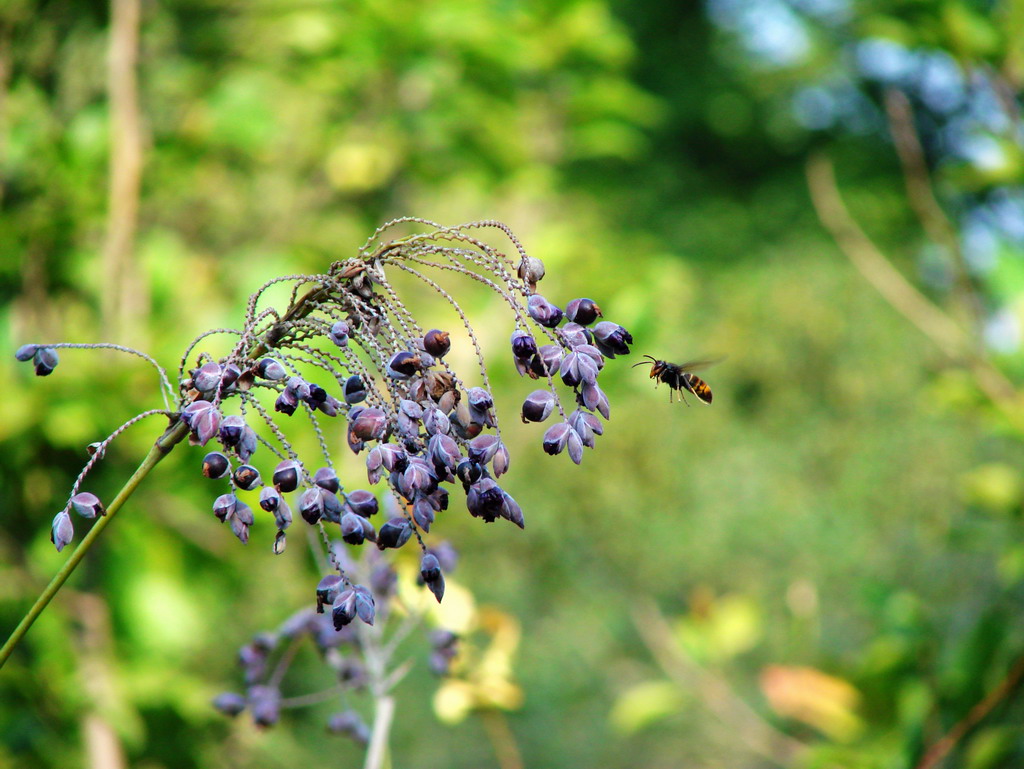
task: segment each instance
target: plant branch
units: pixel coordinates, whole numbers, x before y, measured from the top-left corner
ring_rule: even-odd
[[[169,427],[155,443],[147,455],[107,508],[105,515],[100,517],[35,602],[0,650],[0,669],[4,665],[14,649],[38,617],[67,580],[102,532],[152,469],[188,434],[188,428],[183,422],[177,421]]]
[[[926,297],[899,272],[853,219],[840,196],[831,162],[821,154],[809,158],[806,171],[811,198],[821,223],[832,236],[841,251],[861,274],[882,296],[893,307],[937,345],[949,359],[966,362],[980,389],[1017,429],[1024,429],[1024,414],[1021,409],[1021,399],[1013,384],[987,360],[978,356],[970,337],[959,324]]]
[[[788,766],[807,749],[804,744],[780,731],[764,719],[748,704],[731,690],[723,679],[706,670],[689,657],[676,641],[665,618],[653,602],[648,601],[633,611],[634,624],[648,649],[665,674],[685,691],[696,690],[707,707],[730,728],[735,736],[743,740],[753,752],[781,766]]]
[[[930,746],[914,769],[934,769],[967,733],[988,715],[996,706],[1019,686],[1024,676],[1024,657],[1020,657],[1001,682],[968,712],[966,716],[958,722],[942,737]]]
[[[390,731],[395,709],[395,700],[392,695],[384,694],[375,697],[375,711],[371,737],[364,764],[364,769],[383,769]]]

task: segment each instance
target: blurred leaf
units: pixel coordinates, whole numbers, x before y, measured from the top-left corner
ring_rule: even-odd
[[[685,700],[679,689],[675,684],[665,681],[649,681],[634,685],[622,693],[616,700],[609,717],[612,724],[616,729],[625,734],[633,734],[669,716],[679,712]]]
[[[842,742],[852,741],[864,730],[864,724],[854,711],[860,700],[857,690],[847,681],[808,667],[793,667],[773,665],[762,669],[760,677],[761,689],[775,712],[782,716],[808,724],[832,739]]]

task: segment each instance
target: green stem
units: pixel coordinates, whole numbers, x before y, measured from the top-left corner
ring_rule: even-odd
[[[16,646],[72,573],[104,529],[146,476],[188,433],[188,428],[183,422],[177,421],[169,427],[155,443],[145,458],[106,509],[106,514],[100,517],[35,602],[0,650],[0,669],[4,665]]]

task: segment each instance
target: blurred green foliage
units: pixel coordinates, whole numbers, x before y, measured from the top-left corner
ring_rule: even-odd
[[[986,349],[1007,372],[1024,373],[1018,338],[1023,309],[1019,85],[1024,77],[1024,3],[713,0],[704,5],[612,0],[315,2],[184,0],[142,5],[139,71],[144,159],[130,316],[113,326],[101,317],[111,128],[107,92],[108,6],[84,0],[10,0],[0,5],[0,333],[10,351],[25,341],[111,341],[135,344],[174,369],[187,342],[203,329],[236,325],[247,295],[272,276],[312,271],[351,254],[384,219],[408,213],[447,223],[501,218],[548,267],[544,293],[560,304],[583,292],[634,333],[636,351],[674,360],[727,354],[706,376],[717,397],[711,409],[671,405],[640,370],[616,365],[607,378],[613,413],[606,434],[578,470],[541,453],[536,426],[511,425],[519,400],[533,387],[514,375],[504,346],[511,330],[469,286],[463,306],[477,319],[514,459],[507,487],[526,511],[527,531],[482,526],[453,508],[437,527],[462,551],[457,579],[522,624],[514,674],[526,701],[507,717],[527,766],[772,766],[716,715],[700,687],[677,687],[647,649],[634,623],[648,600],[663,607],[682,658],[752,706],[760,719],[806,745],[793,766],[913,768],[926,750],[1002,682],[1024,650],[1021,436],[989,405],[966,370],[943,357],[860,278],[818,224],[802,177],[805,156],[827,149],[852,212],[903,272],[940,306],[953,306],[954,256],[926,240],[909,204],[881,102],[887,87],[909,91],[938,193],[969,256]],[[257,541],[244,549],[212,518],[196,452],[182,446],[158,469],[0,675],[0,767],[97,766],[83,752],[91,713],[102,716],[136,767],[261,766],[360,765],[359,749],[323,732],[324,705],[264,733],[220,717],[207,704],[218,691],[236,687],[235,649],[310,601],[313,567],[295,546],[279,559]],[[0,628],[10,628],[64,558],[51,551],[47,528],[85,457],[83,447],[158,400],[155,375],[133,360],[65,351],[58,372],[44,380],[0,355],[0,476],[6,504],[0,542]],[[422,663],[402,688],[393,742],[395,767],[495,765],[483,722],[438,723],[429,705],[436,686]],[[994,769],[1024,762],[1021,699],[1015,687],[955,747],[945,766]],[[120,486],[158,431],[143,424],[116,443],[89,488],[105,499]],[[962,100],[951,108],[933,90],[960,71]],[[307,688],[318,688],[310,654]]]

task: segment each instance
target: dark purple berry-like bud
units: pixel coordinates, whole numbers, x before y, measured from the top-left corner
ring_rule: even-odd
[[[493,398],[483,387],[473,387],[468,390],[467,399],[470,406],[476,409],[485,410],[493,407]]]
[[[469,442],[468,451],[468,459],[481,465],[486,465],[491,461],[501,444],[498,438],[492,435],[481,435]]]
[[[591,357],[577,351],[573,351],[566,354],[560,365],[559,373],[564,383],[570,387],[575,387],[582,382],[594,383],[598,374],[598,368]]]
[[[289,527],[293,520],[291,511],[285,500],[281,499],[277,509],[274,512],[275,522],[278,529],[283,531]]]
[[[528,361],[537,353],[538,349],[534,338],[529,334],[521,330],[517,330],[512,333],[511,343],[513,354],[516,359],[523,361]]]
[[[335,629],[339,630],[350,623],[356,617],[355,595],[354,591],[350,588],[344,590],[337,595],[332,607],[332,618]]]
[[[389,548],[399,548],[407,542],[412,534],[412,528],[407,520],[403,517],[393,517],[384,524],[377,533],[377,547],[382,550]]]
[[[437,358],[442,358],[450,349],[451,344],[448,332],[443,331],[436,329],[432,329],[425,334],[423,340],[423,346],[426,352]]]
[[[350,329],[348,323],[341,321],[337,321],[332,326],[328,334],[329,338],[339,347],[346,347],[349,339]]]
[[[351,405],[364,401],[367,395],[365,386],[361,377],[357,375],[351,375],[346,381],[344,387],[343,395],[345,402]]]
[[[334,469],[329,467],[325,467],[317,470],[314,475],[313,480],[314,484],[335,494],[340,490],[340,481]]]
[[[318,486],[314,486],[302,493],[299,499],[298,505],[300,513],[304,519],[310,524],[316,524],[323,516],[325,509],[325,500],[324,496],[326,492]]]
[[[370,491],[358,489],[347,493],[345,507],[349,511],[365,518],[368,518],[377,513],[379,507],[377,499]]]
[[[45,347],[39,347],[35,352],[33,358],[36,376],[47,376],[53,372],[59,363],[59,357],[57,353],[53,348]]]
[[[493,522],[500,514],[503,502],[503,490],[491,479],[486,477],[471,486],[467,494],[467,507],[472,516],[483,518],[485,522]]]
[[[539,349],[538,354],[531,360],[530,369],[534,378],[547,376],[555,374],[559,369],[562,358],[562,349],[557,345],[544,345]]]
[[[241,375],[241,371],[239,367],[232,363],[228,363],[223,368],[223,372],[221,376],[220,389],[221,393],[227,392],[232,388]]]
[[[246,425],[242,432],[241,437],[235,449],[237,453],[244,463],[254,454],[258,447],[258,439],[253,429]]]
[[[297,461],[293,460],[285,460],[278,464],[274,472],[272,480],[274,485],[280,493],[285,493],[293,491],[297,488],[301,475],[301,467]]]
[[[256,364],[256,372],[261,378],[271,380],[281,380],[287,378],[287,372],[283,365],[275,359],[271,358],[263,358]]]
[[[536,390],[528,395],[522,406],[522,419],[524,423],[529,422],[543,422],[551,415],[556,403],[556,399],[553,393],[547,390]]]
[[[213,707],[218,711],[225,715],[232,717],[236,716],[244,710],[246,706],[246,700],[242,695],[231,692],[226,692],[217,696],[212,702]]]
[[[289,379],[286,384],[285,391],[290,393],[297,400],[306,401],[310,396],[310,386],[305,380],[298,376],[294,376]]]
[[[224,418],[221,424],[219,432],[220,439],[225,445],[233,447],[239,443],[246,426],[244,419],[240,416],[232,415]]]
[[[217,518],[222,522],[233,515],[238,504],[238,498],[233,494],[223,494],[216,499],[213,505],[213,510]]]
[[[219,452],[210,452],[203,458],[202,471],[204,476],[211,479],[220,479],[226,477],[230,471],[230,462],[227,456]]]
[[[556,455],[560,453],[565,449],[571,429],[567,423],[563,422],[559,422],[548,428],[543,437],[543,448],[545,452],[551,455]]]
[[[233,478],[235,485],[243,490],[248,491],[256,488],[261,482],[261,478],[257,469],[251,465],[243,464],[234,470]]]
[[[484,469],[478,464],[467,459],[459,463],[456,469],[456,475],[466,487],[476,482],[481,478]]]
[[[298,404],[298,400],[294,393],[286,389],[280,393],[275,402],[275,411],[290,416],[295,412]]]
[[[220,386],[222,374],[221,366],[216,361],[210,361],[203,365],[194,372],[192,379],[193,383],[193,387],[203,393],[213,393]]]
[[[607,321],[602,321],[594,326],[593,330],[596,346],[606,357],[613,358],[617,355],[625,355],[630,353],[628,345],[633,342],[632,336],[623,326]]]
[[[330,417],[336,417],[341,409],[341,402],[332,396],[328,394],[325,399],[316,404],[316,409]]]
[[[259,504],[262,509],[268,512],[274,512],[278,510],[282,501],[280,494],[275,488],[268,486],[262,489],[259,500]]]
[[[419,372],[422,368],[422,361],[418,354],[406,351],[402,351],[393,355],[388,364],[387,369],[387,374],[391,377],[397,379],[407,379]]]
[[[353,436],[361,441],[378,440],[385,432],[387,425],[387,417],[381,409],[375,408],[367,408],[360,411],[357,417],[350,422],[350,429]]]
[[[342,538],[347,544],[358,545],[362,544],[365,539],[362,524],[363,519],[359,516],[350,512],[346,512],[341,518],[341,530]]]
[[[323,606],[333,604],[340,592],[344,590],[345,586],[341,576],[336,574],[330,574],[323,577],[317,586],[316,591],[317,613],[323,613]]]
[[[74,533],[73,524],[67,510],[57,513],[52,522],[50,539],[55,546],[58,552],[62,551],[65,546],[70,543],[73,538]]]
[[[347,735],[357,744],[364,747],[369,743],[371,731],[355,711],[349,710],[330,716],[327,723],[327,728],[330,733]]]
[[[603,315],[598,305],[590,299],[586,298],[580,298],[570,301],[566,307],[565,313],[569,320],[583,326],[587,326],[594,322],[597,318]]]
[[[82,492],[72,497],[70,503],[75,512],[85,518],[90,519],[94,518],[99,515],[105,515],[105,510],[99,498],[94,494],[87,492]]]
[[[562,310],[538,294],[534,294],[528,300],[527,307],[529,315],[538,323],[543,326],[550,328],[554,328],[558,326],[563,316]]]
[[[525,527],[525,520],[521,509],[517,502],[507,493],[503,491],[503,501],[501,511],[501,516],[505,518],[522,529]]]
[[[375,605],[373,597],[370,591],[361,585],[354,588],[356,614],[360,620],[367,624],[372,626],[375,618]]]
[[[428,552],[422,556],[420,575],[424,582],[428,583],[437,579],[441,574],[441,570],[439,562],[436,556]]]
[[[280,691],[276,687],[264,686],[254,686],[249,689],[248,696],[249,708],[255,724],[260,727],[268,727],[274,725],[280,718]]]
[[[38,345],[32,344],[27,344],[18,348],[15,354],[16,361],[25,362],[32,360],[39,348]]]
[[[329,397],[325,389],[314,383],[310,383],[309,388],[309,395],[303,399],[307,404],[315,408],[317,407]]]

